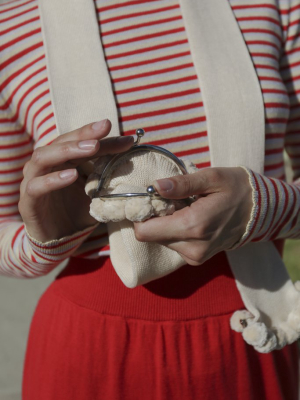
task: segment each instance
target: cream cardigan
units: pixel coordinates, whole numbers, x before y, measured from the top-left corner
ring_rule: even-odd
[[[183,16],[195,66],[202,90],[207,118],[209,143],[212,166],[232,166],[243,165],[259,173],[263,173],[265,128],[263,100],[259,83],[249,54],[235,18],[227,1],[221,0],[180,0]],[[58,132],[63,134],[87,123],[105,118],[111,119],[113,128],[110,135],[119,135],[116,106],[100,39],[93,0],[39,0],[43,35],[46,54],[51,94]],[[300,336],[300,295],[291,281],[279,254],[272,242],[248,243],[240,248],[226,252],[227,256],[246,309],[235,313],[230,320],[233,329],[242,333],[245,340],[261,352],[268,352],[295,341]],[[147,281],[156,279],[171,272],[170,267],[165,263],[163,271],[154,270],[149,279],[149,273],[141,268],[135,272],[135,280],[127,283],[130,288],[145,282],[143,275],[148,273]]]

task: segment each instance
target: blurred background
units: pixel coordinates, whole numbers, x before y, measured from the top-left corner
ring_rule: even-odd
[[[288,269],[290,276],[293,281],[300,280],[300,241],[298,240],[287,240],[285,244],[284,255],[284,260]]]
[[[0,375],[0,400],[21,400],[21,388],[23,363],[28,332],[31,319],[38,299],[62,268],[63,264],[47,276],[36,279],[19,279],[0,276]]]
[[[285,244],[284,253],[284,260],[288,269],[290,276],[293,281],[300,280],[300,240],[286,240]],[[292,181],[292,173],[290,165],[289,158],[285,152],[285,161],[286,173],[287,181],[290,182]]]

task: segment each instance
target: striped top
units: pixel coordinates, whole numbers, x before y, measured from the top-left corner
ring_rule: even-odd
[[[137,127],[145,127],[147,142],[166,148],[180,157],[188,158],[200,168],[210,166],[205,109],[192,57],[178,0],[95,0],[95,12],[98,17],[100,34],[118,110],[120,130],[123,135],[133,135]],[[63,260],[71,256],[87,258],[94,258],[109,254],[108,240],[105,225],[101,224],[65,238],[43,244],[28,236],[18,210],[19,187],[23,177],[22,169],[36,147],[50,144],[57,136],[49,89],[39,13],[37,0],[12,0],[0,5],[0,92],[0,241],[1,273],[15,276],[28,277],[46,274]],[[300,0],[228,0],[235,16],[253,61],[261,87],[265,106],[266,142],[264,177],[249,170],[255,199],[254,211],[243,242],[300,237],[300,180],[300,145]],[[285,183],[283,156],[284,147],[290,157],[295,179],[293,184]]]

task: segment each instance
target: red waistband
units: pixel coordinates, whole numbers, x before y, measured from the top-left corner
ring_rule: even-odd
[[[94,260],[72,258],[66,267],[53,283],[49,290],[53,290],[76,304],[100,313],[149,320],[187,320],[226,314],[233,312],[244,307],[238,291],[225,254],[223,251],[202,265],[197,267],[186,265],[169,275],[141,286],[131,289],[124,286],[114,269],[109,258],[102,258]]]

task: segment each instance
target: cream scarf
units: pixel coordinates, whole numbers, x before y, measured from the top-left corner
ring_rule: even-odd
[[[183,17],[194,62],[203,95],[207,119],[209,144],[212,166],[231,166],[244,165],[259,173],[264,172],[264,155],[265,133],[264,108],[262,96],[256,73],[238,25],[227,0],[180,0]],[[90,122],[108,118],[112,121],[112,135],[119,135],[116,105],[102,48],[93,0],[39,0],[43,36],[46,53],[50,90],[58,132],[63,134]],[[290,279],[279,254],[272,242],[249,243],[239,249],[228,251],[227,256],[243,301],[247,310],[236,312],[231,319],[231,325],[233,329],[242,333],[245,340],[261,352],[270,352],[296,340],[300,333],[300,296]],[[139,284],[144,280],[141,275],[135,284]],[[165,265],[165,274],[169,273],[169,266]],[[161,277],[154,274],[152,280]],[[143,269],[138,272],[143,275]]]

